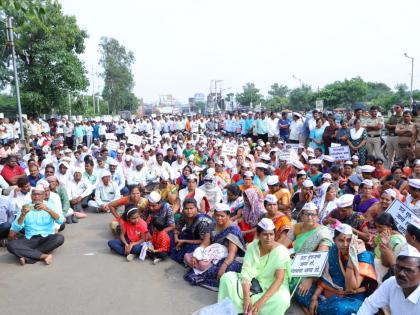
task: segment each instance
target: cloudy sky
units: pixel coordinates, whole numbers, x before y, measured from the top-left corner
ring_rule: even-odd
[[[297,88],[300,81],[311,86],[315,89],[333,81],[360,76],[365,80],[383,82],[393,87],[398,83],[410,84],[411,61],[403,56],[405,52],[420,62],[420,41],[418,40],[420,1],[360,0],[345,1],[329,0],[151,0],[61,0],[65,14],[76,15],[79,26],[87,30],[90,36],[86,43],[86,52],[82,57],[89,71],[100,72],[98,46],[101,36],[113,37],[134,53],[136,60],[133,70],[135,81],[134,93],[148,102],[155,101],[161,94],[172,94],[184,103],[196,92],[208,93],[211,79],[224,80],[225,93],[240,91],[246,82],[254,82],[263,94],[267,94],[271,84],[275,82]],[[420,88],[420,73],[414,67],[414,88]]]

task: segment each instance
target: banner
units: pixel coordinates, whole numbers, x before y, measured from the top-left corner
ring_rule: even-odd
[[[341,146],[333,147],[333,146],[329,148],[329,155],[335,159],[335,161],[346,161],[351,159],[350,151],[349,146]]]
[[[313,277],[318,278],[322,275],[328,256],[328,251],[321,251],[323,252],[300,253],[296,254],[292,262],[291,271],[291,277]]]
[[[116,137],[114,133],[106,133],[105,135],[105,139],[108,140],[112,140],[116,139]]]
[[[407,226],[411,220],[412,217],[418,217],[414,212],[414,211],[409,208],[405,205],[400,201],[400,200],[396,199],[394,201],[386,211],[387,212],[391,214],[395,221],[397,227],[400,233],[404,235],[406,231]]]
[[[128,143],[139,146],[141,145],[142,137],[136,134],[129,134],[128,136],[127,143]]]
[[[110,151],[117,151],[115,150],[119,149],[119,142],[111,140],[107,141],[107,143],[106,148]]]
[[[224,143],[222,147],[222,155],[226,156],[231,156],[236,157],[238,145],[236,144],[228,143]]]

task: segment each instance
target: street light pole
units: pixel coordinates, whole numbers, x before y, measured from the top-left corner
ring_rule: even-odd
[[[12,23],[12,18],[8,16],[7,21],[7,35],[8,45],[10,45],[12,53],[12,62],[14,71],[14,75],[16,90],[17,103],[19,119],[20,129],[20,140],[23,144],[25,142],[22,114],[20,96],[19,80],[18,75],[16,59],[15,47],[14,44],[14,37]]]
[[[414,105],[413,104],[413,79],[414,63],[414,57],[411,57],[406,54],[408,53],[404,53],[404,56],[407,58],[411,59],[411,76],[410,93],[410,106]]]

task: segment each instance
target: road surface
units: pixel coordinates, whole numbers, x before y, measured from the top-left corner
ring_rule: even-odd
[[[31,265],[20,266],[17,259],[4,248],[0,248],[0,308],[2,314],[30,314],[35,315],[66,314],[99,314],[103,315],[112,314],[155,314],[182,315],[190,314],[202,307],[216,302],[216,293],[198,287],[194,287],[185,282],[182,277],[186,269],[170,260],[162,262],[155,266],[149,260],[128,262],[123,257],[110,253],[106,241],[112,237],[108,224],[112,217],[108,214],[90,214],[87,219],[82,220],[77,224],[67,225],[63,233],[65,237],[65,244],[55,251],[53,264],[48,266],[41,262]],[[298,307],[292,305],[287,314],[301,315],[302,313]]]

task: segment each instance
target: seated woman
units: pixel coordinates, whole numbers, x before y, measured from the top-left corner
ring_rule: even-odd
[[[178,179],[176,181],[176,185],[178,186],[178,190],[180,190],[186,188],[188,185],[188,176],[192,174],[192,168],[189,166],[187,165],[183,168],[182,173]]]
[[[183,208],[183,204],[185,199],[195,199],[196,201],[199,212],[203,213],[207,213],[209,210],[209,204],[206,197],[205,192],[201,189],[197,187],[198,182],[198,178],[193,174],[192,174],[190,175],[189,175],[187,179],[188,179],[187,187],[180,190],[179,191],[179,197],[181,209],[182,212]]]
[[[360,238],[367,242],[369,241],[370,237],[368,225],[368,221],[359,213],[353,212],[353,201],[355,197],[349,194],[345,194],[338,199],[336,203],[337,205],[337,209],[333,210],[328,217],[324,219],[323,224],[329,225],[333,228],[340,223],[344,223],[350,225],[353,229],[353,233],[357,235]]]
[[[388,213],[381,213],[375,218],[376,234],[374,238],[375,250],[374,248],[375,258],[375,268],[377,275],[378,284],[381,284],[388,272],[390,267],[396,264],[396,258],[401,250],[401,249],[407,242],[404,236],[400,234],[398,230],[392,215]],[[391,274],[387,275],[391,277]]]
[[[198,246],[207,247],[210,242],[210,234],[214,229],[215,222],[210,217],[205,214],[198,212],[196,199],[186,198],[183,202],[183,209],[182,216],[176,225],[174,233],[175,247],[171,254],[171,258],[180,264],[184,264],[184,254],[193,252]]]
[[[372,192],[373,188],[373,182],[370,180],[367,179],[363,180],[359,187],[360,193],[360,194],[355,196],[354,199],[354,208],[356,212],[359,212],[364,213],[373,205],[378,202],[379,202],[379,200],[373,196]]]
[[[128,261],[132,261],[135,257],[139,255],[142,249],[142,245],[148,237],[148,231],[146,222],[139,217],[138,209],[134,204],[130,204],[124,212],[122,216],[120,221],[121,225],[121,229],[120,238],[108,241],[108,245],[110,249],[121,255],[126,256]]]
[[[220,280],[218,299],[219,302],[228,297],[235,305],[238,313],[249,314],[270,315],[274,314],[279,315],[285,314],[290,305],[290,294],[289,290],[290,268],[291,261],[287,249],[283,246],[275,241],[275,227],[273,223],[270,219],[264,218],[257,224],[257,239],[250,244],[245,255],[244,261],[241,273],[231,272],[225,273]]]
[[[375,204],[368,209],[368,210],[364,215],[365,219],[369,222],[369,229],[371,234],[375,234],[376,228],[375,230],[374,221],[377,216],[386,211],[388,208],[396,198],[397,197],[395,191],[391,189],[387,189],[382,192],[380,202]]]
[[[256,225],[266,212],[262,200],[256,188],[250,188],[245,190],[243,194],[244,200],[244,207],[238,211],[237,219],[238,221],[238,225],[241,230],[245,240],[248,243],[253,241],[255,234]]]
[[[329,251],[327,262],[321,279],[311,287],[308,294],[304,296],[298,295],[295,296],[296,301],[307,309],[309,309],[310,314],[331,314],[350,315],[357,312],[361,306],[365,298],[376,289],[377,285],[376,276],[374,268],[374,259],[373,254],[365,249],[363,241],[357,239],[353,233],[351,227],[346,224],[341,224],[336,229],[334,233],[334,244]]]
[[[327,251],[332,244],[331,234],[328,228],[319,224],[318,209],[314,203],[311,202],[304,205],[302,209],[302,222],[294,225],[289,231],[286,238],[283,239],[282,244],[288,248],[293,243],[293,248],[295,253],[306,253],[318,251]],[[310,278],[301,279],[297,292],[302,295],[306,294],[316,279]],[[291,286],[293,288],[297,285],[298,279],[294,277]]]
[[[110,227],[112,232],[115,236],[119,236],[119,227],[121,222],[122,214],[125,208],[129,204],[134,204],[138,208],[140,214],[144,210],[148,202],[146,198],[141,197],[140,189],[138,186],[130,187],[129,195],[113,201],[106,205],[114,216],[114,220],[110,223]]]
[[[331,212],[337,208],[336,201],[338,200],[337,195],[337,190],[336,186],[332,185],[333,184],[326,182],[328,183],[323,183],[320,188],[320,192],[319,197],[317,197],[314,201],[314,202],[317,206],[319,208],[319,212],[320,222],[322,222]]]
[[[239,209],[243,208],[244,204],[241,190],[239,188],[236,184],[230,184],[232,185],[227,185],[225,189],[226,189],[227,194],[226,195],[227,199],[226,203],[230,208],[230,212],[232,221],[235,221]]]
[[[220,187],[217,185],[215,176],[211,174],[207,174],[204,178],[204,184],[199,187],[200,189],[204,191],[206,197],[207,203],[208,201],[209,213],[210,217],[213,213],[215,208],[215,205],[221,202],[222,202],[223,193]]]
[[[288,216],[283,213],[279,210],[278,204],[278,200],[275,195],[269,194],[265,196],[264,205],[267,212],[265,216],[266,217],[272,220],[276,228],[275,233],[275,241],[279,242],[281,243],[286,236],[287,238],[287,234],[291,227],[291,222]]]
[[[170,204],[175,214],[179,212],[178,187],[170,182],[170,177],[168,173],[167,172],[163,172],[160,177],[160,180],[159,185],[156,190],[161,196],[162,200]]]
[[[229,271],[240,272],[242,265],[242,258],[245,253],[245,242],[239,228],[230,221],[230,209],[228,205],[224,204],[216,204],[214,217],[216,222],[216,226],[214,230],[211,234],[211,245],[202,250],[201,253],[187,253],[184,257],[186,263],[192,268],[184,277],[184,279],[195,285],[199,285],[213,290],[217,290],[219,280],[224,273]],[[218,246],[211,246],[216,243]]]

